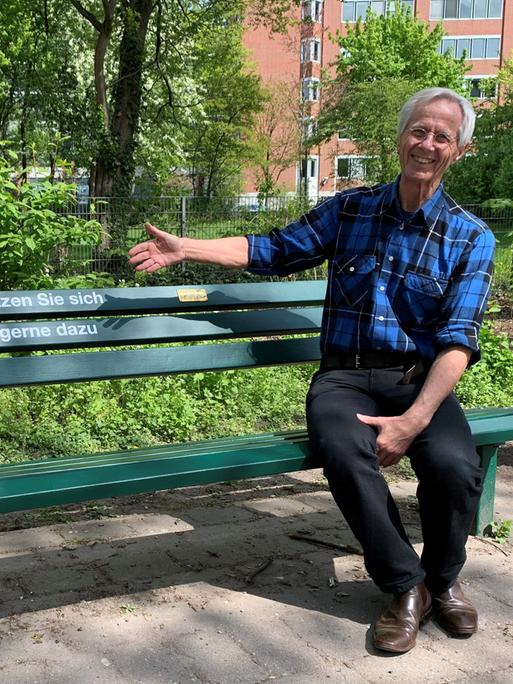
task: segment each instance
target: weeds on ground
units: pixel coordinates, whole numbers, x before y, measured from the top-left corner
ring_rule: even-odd
[[[505,543],[509,538],[512,532],[513,528],[513,520],[500,520],[492,522],[488,536],[492,539],[499,544]]]

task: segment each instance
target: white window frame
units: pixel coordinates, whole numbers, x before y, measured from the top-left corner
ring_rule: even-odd
[[[432,13],[432,0],[430,0],[430,10],[429,14],[430,20],[437,21],[457,21],[475,19],[479,20],[482,19],[500,19],[503,17],[504,9],[504,1],[502,0],[499,15],[493,15],[489,14],[489,8],[490,0],[487,3],[487,15],[484,17],[475,17],[475,0],[471,0],[472,3],[470,17],[464,17],[460,16],[461,12],[460,10],[461,6],[460,0],[458,0],[458,17],[448,17],[444,16],[446,11],[446,4],[447,0],[437,0],[442,3],[442,7],[441,16],[437,18],[436,13]]]
[[[453,40],[457,42],[463,40],[486,40],[493,39],[498,40],[498,55],[491,57],[476,57],[472,55],[472,44],[471,42],[470,53],[466,55],[466,60],[472,61],[491,60],[495,60],[500,59],[501,51],[501,36],[497,34],[487,34],[483,35],[479,34],[473,34],[469,35],[444,36],[440,44],[439,51],[442,54],[442,48],[444,41]],[[486,44],[485,46],[485,53],[486,51]]]
[[[308,156],[308,159],[302,159],[299,163],[299,175],[301,180],[305,180],[305,175],[303,175],[304,164],[306,163],[306,168],[307,172],[306,179],[317,179],[319,171],[319,158],[316,156]]]
[[[356,4],[366,4],[367,6],[366,11],[362,18],[366,15],[368,8],[372,6],[372,0],[343,0],[342,4],[341,15],[341,20],[343,24],[348,23],[356,23],[357,20],[355,12],[355,18],[351,19],[344,19],[344,7],[350,4],[354,4],[356,9]],[[383,0],[384,4],[384,12],[378,12],[377,14],[381,15],[389,11],[392,15],[395,11],[395,0]],[[411,3],[411,11],[412,15],[415,15],[415,0],[409,0]]]
[[[335,157],[335,165],[334,174],[336,180],[359,180],[365,178],[366,174],[366,164],[368,157],[363,155],[347,154],[340,154]],[[349,175],[346,176],[338,174],[338,164],[340,159],[348,159]]]
[[[302,5],[302,10],[301,17],[303,21],[307,20],[316,23],[322,22],[323,0],[303,0]]]
[[[491,79],[495,81],[495,95],[490,98],[484,95],[482,90],[480,90],[480,95],[477,97],[473,97],[474,100],[482,100],[495,99],[497,96],[497,91],[498,85],[496,76],[488,74],[484,75],[474,74],[469,75],[464,77],[464,78],[468,86],[470,86],[470,81],[478,81],[487,80]],[[468,87],[468,93],[468,97],[471,97],[471,89],[472,88]]]
[[[300,51],[301,63],[313,62],[317,63],[320,62],[321,50],[321,42],[319,38],[306,38],[301,41],[301,47]]]
[[[317,121],[316,117],[312,116],[304,116],[301,121],[301,128],[303,137],[308,139],[312,137],[317,131]]]
[[[320,79],[316,77],[307,77],[302,80],[301,89],[302,100],[306,102],[318,102],[320,98]]]

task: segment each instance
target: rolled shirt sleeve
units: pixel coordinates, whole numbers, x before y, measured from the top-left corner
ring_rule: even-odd
[[[477,237],[475,241],[466,249],[458,266],[453,273],[443,297],[443,305],[439,324],[434,335],[435,350],[440,351],[448,346],[459,345],[467,348],[473,351],[470,364],[475,363],[480,357],[478,340],[479,330],[482,322],[490,292],[493,270],[493,263],[495,247],[495,239],[490,229],[484,229]]]
[[[274,229],[267,235],[247,235],[248,245],[248,271],[262,275],[271,275],[284,276],[320,265],[329,257],[336,239],[339,222],[338,217],[340,201],[340,195],[327,200],[282,229]]]

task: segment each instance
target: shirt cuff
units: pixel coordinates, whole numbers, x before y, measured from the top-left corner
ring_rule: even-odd
[[[246,236],[248,243],[248,265],[247,270],[252,273],[259,274],[268,274],[270,270],[272,262],[271,253],[271,244],[268,236],[258,235],[248,235]]]
[[[468,327],[461,326],[461,328],[452,327],[438,332],[435,336],[435,346],[438,353],[447,347],[456,346],[460,346],[469,349],[472,353],[468,365],[469,367],[481,359],[478,341],[478,334],[476,328],[472,327]]]

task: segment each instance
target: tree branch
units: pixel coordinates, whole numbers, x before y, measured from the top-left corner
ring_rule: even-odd
[[[90,22],[95,29],[99,32],[102,30],[102,25],[97,18],[97,17],[90,12],[77,0],[68,0],[75,8],[86,20]],[[115,0],[111,0],[111,2],[115,2]],[[105,5],[105,0],[104,1],[104,7]]]

